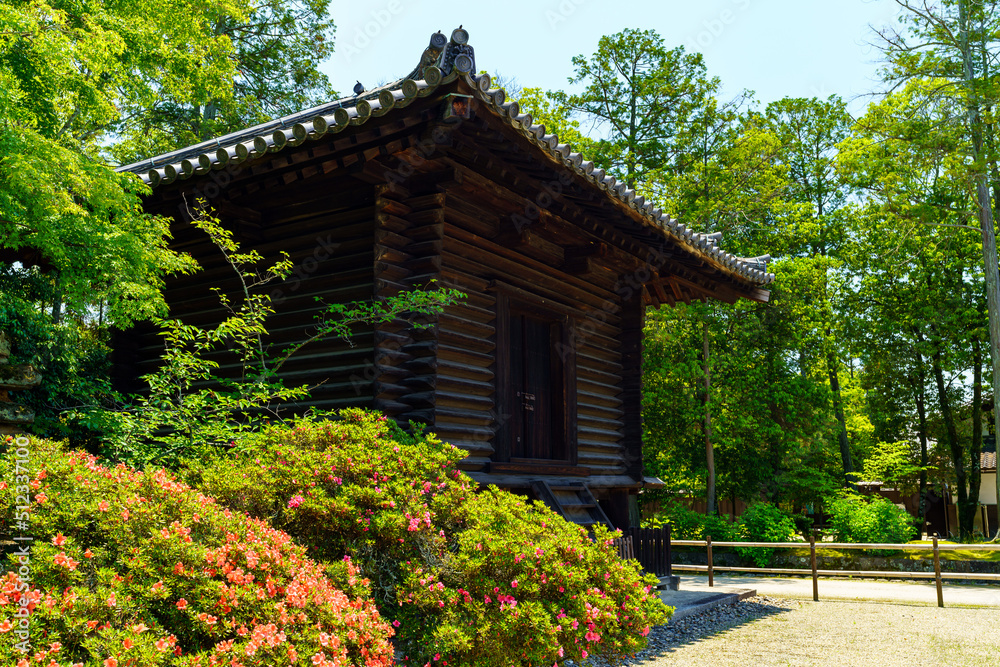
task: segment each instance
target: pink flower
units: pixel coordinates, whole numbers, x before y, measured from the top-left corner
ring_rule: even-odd
[[[518,582],[516,579],[511,582],[511,587],[513,588],[517,588],[518,584]]]
[[[289,509],[296,508],[304,502],[304,498],[300,495],[295,495],[289,500],[287,505]]]
[[[187,603],[186,599],[182,598],[177,601],[176,606],[179,610],[183,610],[187,608],[188,603]]]
[[[55,556],[54,563],[59,566],[65,567],[66,569],[71,571],[76,569],[78,562],[66,555],[65,552],[61,552]]]
[[[108,511],[110,506],[109,505],[106,501],[103,501],[99,502],[98,507],[99,511],[104,512]]]

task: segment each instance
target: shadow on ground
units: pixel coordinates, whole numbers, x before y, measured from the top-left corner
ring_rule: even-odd
[[[752,623],[759,619],[774,616],[791,611],[799,605],[797,601],[754,598],[714,608],[704,613],[681,619],[674,625],[658,626],[651,631],[649,647],[634,658],[624,661],[622,665],[643,665],[671,655],[679,649],[719,635],[729,630]]]

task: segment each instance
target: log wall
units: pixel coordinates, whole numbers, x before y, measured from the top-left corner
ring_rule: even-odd
[[[622,475],[629,472],[623,448],[622,354],[620,348],[622,330],[620,301],[614,290],[614,274],[577,276],[560,269],[565,260],[561,246],[541,240],[523,248],[506,240],[504,226],[510,222],[479,200],[472,187],[449,190],[444,211],[441,275],[444,282],[470,295],[464,304],[449,308],[439,319],[438,361],[435,389],[435,430],[441,438],[470,452],[463,466],[470,472],[485,472],[497,449],[494,434],[504,417],[497,409],[495,348],[496,344],[496,291],[498,281],[510,293],[543,303],[557,313],[570,315],[576,362],[577,433],[578,437],[577,465],[596,475]]]
[[[270,295],[275,314],[267,321],[269,354],[272,358],[310,334],[325,304],[372,299],[374,275],[375,193],[373,186],[346,178],[336,189],[289,185],[270,198],[267,191],[257,194],[252,204],[253,221],[228,202],[217,202],[216,214],[225,229],[235,230],[243,251],[254,249],[265,258],[256,267],[262,271],[287,253],[294,266],[290,277],[267,284],[262,290]],[[310,399],[290,406],[296,413],[311,408],[326,410],[352,406],[372,407],[372,392],[376,375],[373,363],[375,346],[374,330],[370,327],[356,330],[349,341],[330,339],[314,342],[293,355],[280,372],[287,386],[312,385]],[[219,323],[222,311],[215,287],[237,304],[242,300],[242,289],[235,272],[205,234],[188,223],[175,223],[173,247],[197,257],[202,269],[190,275],[170,279],[164,292],[172,314],[187,324],[209,327]],[[159,363],[162,346],[161,338],[148,326],[135,330],[116,346],[118,367],[126,363],[133,378],[153,371]],[[235,355],[220,350],[208,357],[220,363],[219,375],[237,377],[241,366]],[[161,211],[181,219],[180,213],[161,201]]]

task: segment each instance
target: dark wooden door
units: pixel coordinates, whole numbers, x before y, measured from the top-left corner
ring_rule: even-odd
[[[555,354],[554,347],[559,325],[524,312],[512,312],[510,318],[510,340],[512,429],[511,458],[565,460],[566,456],[562,433],[562,376],[559,357]]]

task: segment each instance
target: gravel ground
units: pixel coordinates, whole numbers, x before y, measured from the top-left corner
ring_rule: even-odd
[[[946,665],[950,667],[1000,667],[1000,610],[979,608],[949,608],[865,602],[822,601],[817,603],[760,596],[683,619],[674,624],[653,628],[649,648],[624,664],[654,667],[675,665],[725,667],[853,667],[906,667]],[[596,667],[604,667],[603,663],[587,661]]]

